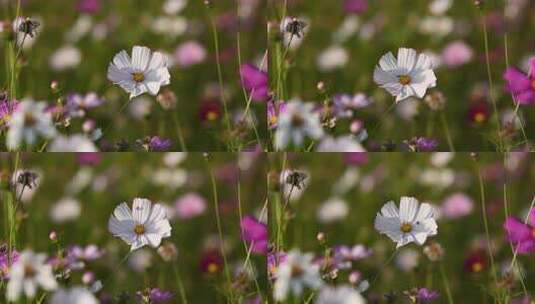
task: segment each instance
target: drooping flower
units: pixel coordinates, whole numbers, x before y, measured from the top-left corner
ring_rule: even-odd
[[[35,102],[31,100],[25,100],[18,104],[17,110],[13,114],[12,118],[9,122],[9,129],[7,134],[6,143],[7,147],[13,150],[19,148],[23,142],[32,147],[37,141],[39,137],[50,139],[56,136],[57,132],[53,124],[51,113],[46,111],[46,104],[43,102]]]
[[[244,87],[251,96],[252,100],[257,101],[266,101],[269,99],[268,74],[255,66],[251,64],[245,64],[240,67],[240,73]]]
[[[266,224],[262,223],[253,216],[248,215],[243,217],[240,224],[242,232],[241,235],[243,240],[245,240],[251,247],[251,252],[255,253],[266,254],[268,250],[268,232]]]
[[[397,60],[391,52],[382,56],[374,72],[374,81],[381,87],[386,90],[392,95],[396,97],[396,103],[413,96],[417,96],[419,98],[423,98],[428,88],[435,87],[437,79],[433,70],[433,63],[432,58],[424,54],[419,54],[413,49],[399,48]]]
[[[90,291],[83,287],[76,287],[69,289],[60,289],[53,294],[50,300],[49,304],[98,304],[99,302],[97,299]]]
[[[274,299],[277,301],[283,301],[291,294],[298,297],[304,292],[305,288],[317,289],[323,285],[319,271],[321,267],[317,264],[313,263],[313,254],[309,253],[304,254],[297,250],[293,250],[288,253],[283,262],[282,260],[276,270],[274,288]]]
[[[397,244],[396,248],[403,246],[415,241],[418,245],[423,245],[428,236],[433,236],[437,234],[437,225],[435,219],[435,208],[427,203],[420,204],[417,199],[410,197],[401,197],[399,210],[395,203],[391,201],[384,205],[381,210],[377,215],[375,221],[375,227],[381,234],[385,234]]]
[[[171,237],[171,227],[168,220],[165,207],[160,204],[153,204],[150,200],[142,198],[134,198],[131,210],[125,202],[116,207],[113,214],[110,218],[108,224],[108,229],[114,236],[119,237],[129,245],[131,245],[131,252],[146,245],[156,248],[160,245],[162,238]]]
[[[508,68],[504,74],[504,78],[507,82],[507,90],[512,93],[515,98],[515,101],[521,105],[528,105],[535,104],[535,58],[530,59],[530,71],[526,74],[513,67]]]
[[[314,112],[314,105],[310,103],[304,103],[300,101],[292,101],[287,103],[283,112],[279,114],[278,125],[275,134],[275,146],[277,150],[286,149],[291,143],[298,147],[304,144],[305,138],[309,137],[315,140],[320,139],[324,133],[320,123],[320,118],[318,113]]]
[[[367,302],[362,295],[358,291],[353,288],[349,286],[341,285],[343,286],[335,287],[326,286],[321,289],[319,294],[315,302],[317,304],[364,304]]]
[[[158,52],[152,52],[149,48],[140,46],[134,46],[132,52],[132,59],[125,50],[117,54],[108,68],[108,79],[125,90],[126,92],[130,93],[130,99],[148,92],[155,97],[159,93],[160,87],[170,84],[170,75],[167,66],[167,60],[166,56]]]
[[[515,246],[515,250],[520,254],[527,254],[535,252],[535,210],[531,210],[527,222],[523,222],[518,219],[514,217],[508,217],[504,223],[504,227],[507,235],[507,239]]]
[[[56,289],[58,285],[52,271],[52,266],[46,263],[46,255],[42,254],[37,254],[28,250],[22,252],[16,262],[12,266],[10,272],[10,276],[6,291],[6,299],[10,302],[18,301],[18,300],[23,292],[27,299],[33,299],[37,292],[38,286],[48,291]]]

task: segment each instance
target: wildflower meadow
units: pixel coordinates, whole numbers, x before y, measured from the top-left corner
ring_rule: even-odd
[[[320,1],[274,0],[268,3],[268,31],[270,55],[270,86],[273,96],[268,105],[268,119],[272,149],[280,151],[322,151],[339,152],[380,151],[511,151],[530,148],[533,141],[534,68],[535,64],[534,49],[528,34],[534,30],[533,18],[535,7],[533,1],[523,0],[495,1],[464,1],[442,0],[417,1],[387,0],[380,1],[358,0]]]
[[[2,213],[0,245],[0,303],[59,303],[82,304],[109,303],[262,303],[266,292],[267,214],[265,183],[264,156],[256,153],[230,154],[193,154],[173,153],[148,155],[128,153],[84,154],[22,154],[1,154]]]
[[[269,187],[270,209],[270,251],[268,257],[268,273],[273,303],[532,303],[533,284],[533,227],[535,196],[533,189],[534,158],[527,153],[512,153],[505,156],[491,153],[447,153],[415,154],[397,153],[293,154],[273,155],[270,161]]]
[[[1,150],[71,152],[120,151],[236,151],[262,149],[266,136],[267,65],[265,23],[263,0],[243,1],[208,1],[174,0],[142,1],[63,0],[59,1],[8,0],[0,2],[0,51],[1,57],[0,90]]]

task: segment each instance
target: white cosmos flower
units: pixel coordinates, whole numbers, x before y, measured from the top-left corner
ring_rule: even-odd
[[[93,141],[92,141],[84,135],[76,134],[69,137],[63,136],[59,136],[54,139],[48,149],[49,152],[75,152],[79,153],[86,152],[98,152],[98,148],[96,146]]]
[[[157,95],[161,87],[170,84],[170,75],[167,66],[167,60],[166,56],[158,52],[152,52],[149,48],[140,46],[133,46],[132,59],[124,50],[117,54],[114,58],[108,69],[108,79],[125,90],[130,94],[130,99],[148,92],[152,95]]]
[[[336,138],[328,136],[324,137],[318,145],[316,149],[317,152],[367,152],[357,139],[353,136],[349,135],[344,135],[346,136],[341,136]]]
[[[351,287],[346,285],[343,285],[339,287],[326,287],[322,288],[315,302],[317,304],[365,304],[366,302],[362,295],[358,291]]]
[[[125,202],[115,208],[113,214],[110,218],[108,224],[108,229],[114,236],[119,237],[129,245],[131,245],[131,252],[146,245],[156,248],[160,245],[162,238],[171,237],[171,227],[167,218],[166,208],[160,204],[152,204],[150,200],[142,198],[136,198],[133,200],[132,211]]]
[[[96,298],[91,292],[86,289],[82,287],[76,287],[69,289],[61,289],[55,292],[52,297],[48,303],[51,304],[97,304],[100,302]]]
[[[56,289],[58,285],[53,274],[51,265],[45,263],[46,259],[46,255],[42,254],[36,254],[31,251],[27,250],[22,252],[17,261],[12,266],[10,272],[10,276],[6,292],[6,297],[9,302],[16,302],[20,297],[22,291],[27,299],[33,299],[37,292],[38,287],[42,287],[43,289],[48,291]]]
[[[7,134],[6,145],[10,150],[18,149],[22,142],[24,142],[29,146],[34,146],[39,136],[49,140],[55,136],[57,132],[53,124],[51,113],[46,111],[46,103],[42,102],[35,102],[32,100],[23,100],[18,106],[9,123],[9,129]]]
[[[300,147],[304,142],[306,137],[309,137],[315,140],[320,139],[324,134],[323,130],[320,123],[320,118],[318,113],[314,112],[314,105],[311,103],[304,103],[300,101],[290,101],[286,106],[283,112],[280,113],[278,123],[277,129],[275,133],[275,147],[279,150],[284,149],[291,143],[298,147]]]
[[[275,273],[274,298],[277,301],[284,301],[287,297],[289,293],[291,293],[298,298],[303,292],[305,288],[317,289],[324,285],[319,273],[320,266],[313,263],[313,256],[311,253],[303,254],[298,250],[293,250],[288,253],[285,260],[280,264]]]
[[[382,56],[374,72],[374,81],[381,87],[388,91],[391,95],[396,96],[396,102],[406,99],[412,96],[416,96],[423,99],[428,88],[435,87],[437,79],[433,71],[433,62],[431,58],[424,54],[417,54],[414,49],[399,48],[397,60],[391,52]]]
[[[417,199],[410,197],[401,197],[399,210],[394,202],[391,201],[384,205],[381,210],[377,215],[375,219],[375,227],[381,234],[385,234],[396,243],[398,248],[412,242],[416,242],[419,246],[424,244],[428,236],[432,236],[437,234],[437,225],[435,219],[436,209],[427,203],[420,204]]]

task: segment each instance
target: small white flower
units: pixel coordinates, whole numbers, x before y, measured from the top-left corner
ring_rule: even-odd
[[[374,80],[379,86],[388,91],[391,95],[396,96],[396,102],[406,99],[412,96],[416,96],[423,99],[428,88],[435,87],[437,79],[433,71],[433,62],[431,58],[424,54],[417,54],[414,49],[400,48],[398,51],[397,61],[391,52],[382,56],[374,72]]]
[[[432,236],[437,234],[437,225],[435,219],[436,209],[429,204],[425,203],[420,204],[417,199],[410,197],[401,197],[399,211],[393,200],[383,206],[380,213],[378,213],[375,219],[375,227],[381,234],[385,234],[396,243],[398,248],[412,242],[416,242],[419,245],[423,245],[428,236]]]
[[[150,200],[142,198],[134,198],[131,211],[125,202],[116,207],[113,214],[110,218],[108,224],[108,229],[114,236],[119,237],[129,245],[131,245],[131,252],[146,245],[156,248],[160,245],[162,238],[171,237],[171,227],[167,218],[166,208],[160,204],[152,204]]]
[[[54,223],[62,223],[75,220],[81,215],[82,210],[81,205],[79,201],[73,198],[63,198],[54,205],[50,210],[49,215]]]
[[[132,59],[124,50],[117,54],[114,58],[108,69],[108,79],[125,90],[130,94],[130,99],[148,92],[152,95],[157,95],[161,87],[170,84],[170,75],[167,66],[167,60],[166,56],[158,52],[152,52],[149,48],[140,46],[133,46]]]
[[[51,55],[49,59],[49,63],[53,70],[58,71],[62,71],[72,69],[76,67],[81,63],[82,59],[82,55],[81,51],[77,48],[71,45],[67,45],[62,47],[57,50]]]
[[[284,301],[290,292],[291,293],[298,298],[303,292],[305,288],[317,289],[324,285],[319,273],[320,266],[313,263],[313,256],[311,253],[303,254],[298,250],[293,250],[288,253],[285,260],[280,264],[275,273],[274,298],[277,301]]]
[[[316,149],[317,152],[367,152],[362,146],[359,141],[358,142],[354,136],[349,135],[341,136],[337,138],[332,137],[328,136],[329,137],[324,137]]]
[[[37,292],[38,287],[42,287],[43,289],[48,291],[56,289],[58,285],[54,277],[51,265],[46,264],[46,255],[42,254],[36,254],[33,252],[28,250],[22,252],[18,259],[12,266],[10,272],[10,276],[6,292],[6,297],[9,302],[16,302],[20,297],[22,291],[27,299],[33,299]]]
[[[349,59],[349,55],[347,51],[343,47],[339,46],[331,46],[322,52],[317,58],[316,62],[319,69],[321,71],[327,72],[342,68],[348,63]]]
[[[34,146],[39,136],[49,140],[55,136],[57,132],[53,124],[51,113],[46,111],[46,104],[43,102],[35,102],[32,100],[25,100],[19,104],[9,123],[9,129],[6,141],[7,147],[12,150],[19,148],[19,147],[23,141],[29,146]]]
[[[359,292],[353,288],[349,286],[343,285],[339,287],[331,287],[327,286],[322,288],[315,302],[317,304],[365,304],[366,302],[365,300]]]
[[[49,302],[49,304],[97,304],[100,302],[96,298],[91,292],[86,289],[82,287],[75,287],[70,289],[61,289],[55,292]]]
[[[79,153],[88,152],[98,152],[98,149],[94,143],[90,139],[83,135],[73,135],[69,137],[63,136],[56,137],[48,149],[49,152],[75,152]]]
[[[309,137],[315,140],[320,139],[324,133],[320,123],[320,118],[318,113],[314,112],[314,105],[311,103],[304,103],[300,101],[290,101],[286,106],[283,112],[280,113],[278,123],[277,129],[275,133],[275,146],[278,150],[286,148],[291,143],[298,147],[300,147],[304,142],[306,137]]]
[[[324,202],[321,206],[316,213],[319,222],[324,223],[331,223],[342,220],[347,216],[349,212],[349,208],[346,201],[339,198],[332,198]]]

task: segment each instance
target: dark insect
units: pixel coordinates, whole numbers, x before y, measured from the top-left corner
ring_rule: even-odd
[[[285,31],[300,38],[302,38],[304,34],[304,30],[307,26],[307,23],[298,19],[294,17],[291,21],[286,24]]]
[[[38,177],[38,174],[34,172],[30,171],[22,171],[24,172],[20,173],[17,179],[17,183],[20,184],[25,187],[29,187],[32,190],[34,186],[38,186],[37,185],[36,181]]]
[[[294,171],[288,174],[286,178],[286,183],[301,190],[304,185],[304,181],[306,180],[307,176],[304,172]]]
[[[27,18],[18,26],[18,31],[28,35],[33,38],[34,38],[37,32],[37,30],[40,25],[40,23],[36,21],[29,18]]]

